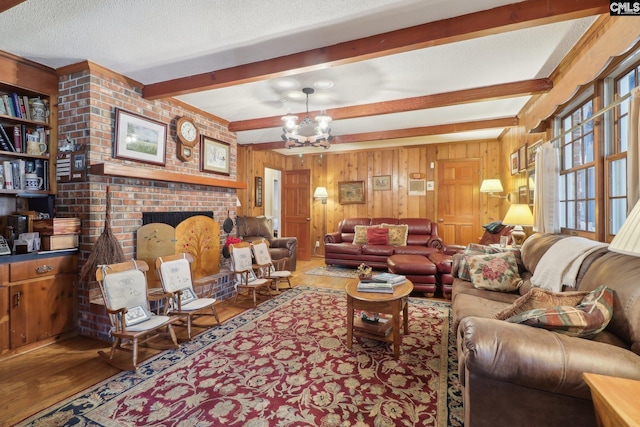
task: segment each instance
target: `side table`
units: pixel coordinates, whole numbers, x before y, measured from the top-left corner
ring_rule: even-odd
[[[413,289],[413,284],[408,280],[395,287],[393,294],[385,293],[358,292],[357,287],[360,280],[351,280],[346,286],[347,302],[347,348],[351,350],[354,332],[357,336],[393,343],[394,358],[399,357],[401,336],[400,331],[400,317],[402,311],[404,334],[408,334],[408,297]],[[374,324],[371,328],[366,328],[358,321],[358,327],[354,327],[354,313],[355,309],[387,314],[391,315],[391,331],[383,326],[378,327]]]
[[[638,396],[640,393],[640,381],[589,373],[583,373],[583,378],[590,388],[596,414],[596,419],[598,426],[603,427],[640,426],[640,407],[638,404]]]

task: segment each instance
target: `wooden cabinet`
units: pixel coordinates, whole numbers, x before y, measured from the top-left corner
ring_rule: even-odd
[[[3,265],[1,270],[7,270],[8,281],[3,283],[0,289],[0,330],[2,334],[0,340],[0,352],[14,352],[24,346],[36,346],[40,343],[46,343],[57,339],[67,332],[71,332],[77,327],[77,254],[56,256],[15,262]]]

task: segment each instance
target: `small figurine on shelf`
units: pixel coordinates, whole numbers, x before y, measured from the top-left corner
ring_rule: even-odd
[[[357,268],[357,271],[359,279],[370,279],[372,276],[372,268],[369,266],[363,263]]]

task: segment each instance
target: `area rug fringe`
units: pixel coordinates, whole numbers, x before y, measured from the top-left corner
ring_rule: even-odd
[[[256,322],[263,326],[268,325],[270,313],[297,298],[313,298],[304,293],[317,293],[328,302],[333,300],[338,301],[341,309],[342,299],[334,297],[345,295],[343,290],[299,286],[261,304],[255,309],[247,311],[225,322],[222,326],[210,329],[184,344],[179,349],[163,352],[147,360],[134,372],[122,372],[39,413],[22,422],[17,426],[72,425],[110,426],[121,425],[118,420],[109,418],[114,410],[126,412],[131,401],[133,406],[153,397],[153,392],[157,392],[156,383],[161,382],[166,378],[178,375],[181,380],[170,384],[173,392],[191,377],[193,369],[187,370],[189,377],[182,376],[189,363],[198,363],[198,369],[213,369],[212,366],[200,367],[207,364],[214,364],[219,358],[206,357],[211,349],[227,345],[241,346],[243,340],[252,335],[259,326]],[[448,330],[451,323],[451,312],[449,303],[410,297],[410,318],[412,314],[411,306],[426,307],[415,312],[421,316],[432,307],[445,314],[442,324],[442,336],[437,344],[439,356],[427,365],[440,377],[426,382],[423,387],[437,387],[437,415],[428,421],[420,420],[420,425],[448,426],[455,427],[463,425],[461,396],[457,375],[457,365],[455,347],[455,336]],[[359,360],[358,364],[377,363],[385,369],[413,368],[405,363],[410,363],[415,354],[401,353],[400,362],[389,358],[390,351],[386,344],[364,341],[354,344],[354,355],[347,355],[347,361],[333,360],[327,355],[327,363],[349,366],[353,363],[353,359]],[[331,353],[330,345],[338,344],[334,351],[344,352],[344,344],[335,340],[343,335],[337,329],[317,338],[300,335],[301,341],[308,337],[310,345],[316,344],[319,339],[325,340],[326,354]],[[337,411],[333,415],[330,410],[321,421],[327,425],[365,425],[352,418],[354,413]],[[410,423],[407,412],[396,418],[378,414],[376,425],[419,425]],[[168,416],[150,424],[150,415],[137,421],[132,420],[126,425],[185,425]],[[220,424],[203,421],[203,425],[229,425],[251,423],[258,419],[236,419],[239,412],[234,412],[230,419],[224,417],[216,418]],[[254,425],[284,425],[282,409],[277,409],[278,414],[269,412],[269,419],[259,418],[261,423]],[[294,414],[299,417],[297,425],[311,425],[318,420],[318,414]],[[211,387],[230,387],[229,383],[215,383],[225,376],[217,370],[205,377],[213,382]],[[320,390],[317,394],[309,397],[309,407],[321,407],[323,402],[317,401],[326,390]],[[210,419],[218,406],[197,412],[198,416]],[[414,333],[405,337],[405,349],[409,349],[416,338]],[[298,409],[297,405],[279,401],[280,408]],[[258,348],[258,360],[262,356],[261,351],[267,352],[270,342],[265,342],[264,347]],[[294,356],[289,360],[284,359],[287,369],[297,363]],[[245,349],[236,346],[237,354],[229,356],[242,356]],[[266,404],[280,395],[260,400]],[[362,407],[355,407],[355,413],[361,416]],[[296,301],[291,305],[286,306],[294,309],[299,306]],[[226,371],[229,367],[220,365],[217,369]],[[194,382],[200,387],[204,386],[199,380]],[[195,417],[185,421],[197,422]],[[413,379],[419,381],[420,377],[414,375]],[[157,405],[162,409],[162,403],[158,401]],[[393,401],[399,396],[393,394]],[[409,319],[415,323],[419,319]],[[423,364],[417,368],[425,369]],[[355,387],[351,381],[349,387]],[[243,411],[242,416],[249,416]],[[419,342],[421,348],[425,343]],[[355,398],[362,397],[358,393]],[[349,388],[340,391],[347,392]],[[352,412],[354,407],[348,407]]]

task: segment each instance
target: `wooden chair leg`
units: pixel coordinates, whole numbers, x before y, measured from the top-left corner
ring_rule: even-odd
[[[219,326],[221,324],[216,310],[215,308],[216,307],[212,305],[211,308],[214,316]]]

